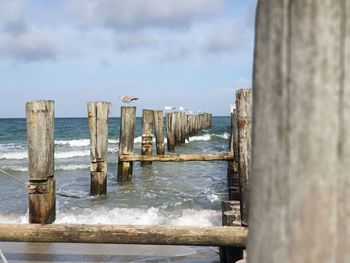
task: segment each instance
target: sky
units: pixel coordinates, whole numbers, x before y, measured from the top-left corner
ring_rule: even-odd
[[[210,112],[217,116],[229,116],[229,105],[233,103],[235,89],[251,87],[254,38],[254,25],[256,0],[63,0],[59,1],[39,0],[0,0],[0,118],[25,117],[25,103],[34,100],[50,99],[55,101],[55,117],[87,117],[87,102],[103,100],[112,102],[111,117],[119,116],[121,103],[118,96],[130,95],[140,98],[131,105],[135,105],[140,116],[142,109],[162,109],[167,105],[177,107],[184,106],[195,113],[199,111]]]

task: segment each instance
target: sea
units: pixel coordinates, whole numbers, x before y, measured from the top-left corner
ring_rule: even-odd
[[[139,162],[134,162],[134,167],[132,181],[124,183],[117,183],[117,168],[120,118],[109,118],[108,176],[107,195],[102,197],[90,197],[90,137],[87,118],[55,118],[55,175],[57,192],[67,196],[57,196],[57,211],[55,223],[85,224],[117,224],[207,226],[221,225],[221,202],[227,199],[227,165],[226,161],[196,162],[153,162],[151,166],[141,167]],[[28,183],[28,166],[26,136],[26,119],[0,119],[0,169],[14,177],[13,178],[0,172],[0,223],[28,223],[28,200],[27,187],[21,182]],[[230,117],[213,117],[213,124],[211,129],[200,131],[197,135],[190,138],[185,145],[176,147],[176,153],[191,153],[224,152],[228,150],[230,126]],[[137,118],[135,138],[135,153],[139,153],[141,146],[141,118]]]

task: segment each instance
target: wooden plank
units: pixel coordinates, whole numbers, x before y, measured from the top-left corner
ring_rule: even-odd
[[[119,151],[118,172],[117,179],[119,182],[130,181],[132,177],[133,166],[133,162],[125,162],[120,161],[120,156],[132,154],[134,145],[135,128],[136,118],[136,107],[127,106],[123,106],[121,109],[120,132]]]
[[[120,160],[125,162],[130,161],[159,161],[164,162],[179,161],[177,162],[186,161],[224,161],[233,160],[233,154],[231,153],[207,153],[203,154],[171,154],[161,155],[145,156],[130,154],[132,155],[122,155],[120,156]]]
[[[165,154],[164,138],[163,123],[163,111],[159,110],[155,110],[154,112],[153,110],[154,116],[154,126],[156,142],[156,151],[158,155],[162,155]]]
[[[93,243],[134,244],[157,245],[180,245],[203,246],[216,246],[221,245],[241,247],[245,246],[247,235],[247,228],[243,227],[201,227],[179,226],[153,226],[119,225],[84,225],[74,224],[70,225],[58,224],[50,225],[28,224],[0,224],[0,241],[7,242],[56,242],[73,243]]]
[[[238,137],[238,147],[239,163],[238,163],[240,183],[241,195],[241,214],[242,224],[248,226],[249,208],[249,180],[251,161],[251,142],[252,134],[251,136],[252,124],[252,89],[241,89],[236,92],[237,117]]]
[[[350,1],[317,0],[297,1],[263,0],[258,4],[253,81],[254,99],[253,141],[251,185],[248,254],[250,263],[292,263],[296,262],[323,263],[341,263],[350,262],[350,197],[349,193],[350,177],[350,109],[349,105],[350,93]]]

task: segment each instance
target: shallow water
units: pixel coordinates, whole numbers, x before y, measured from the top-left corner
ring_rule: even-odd
[[[56,223],[93,223],[116,224],[148,224],[195,225],[209,226],[221,224],[221,201],[227,198],[226,174],[227,164],[219,161],[207,162],[162,163],[155,162],[149,167],[141,167],[139,163],[135,162],[132,182],[120,184],[116,182],[116,176],[119,135],[119,118],[110,118],[109,124],[108,196],[99,198],[89,197],[90,179],[89,165],[90,161],[88,124],[86,118],[60,118],[55,120],[55,176],[57,184],[57,191],[82,197],[79,199],[57,196],[57,216]],[[28,181],[25,119],[0,119],[0,167],[24,182]],[[0,173],[0,223],[28,223],[26,187]],[[213,117],[213,129],[200,132],[197,136],[191,138],[187,144],[176,148],[176,153],[213,152],[222,152],[227,151],[230,126],[230,117]],[[139,152],[141,144],[141,119],[137,118],[135,145],[135,152]]]

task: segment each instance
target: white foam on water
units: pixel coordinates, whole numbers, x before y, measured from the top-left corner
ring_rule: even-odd
[[[55,166],[55,170],[70,171],[78,170],[89,169],[90,167],[90,165],[88,164],[70,164],[66,165],[59,165]]]
[[[28,156],[26,151],[20,151],[18,152],[14,152],[0,153],[0,159],[14,160],[18,160],[27,159],[27,155]]]
[[[6,170],[15,171],[24,172],[28,171],[28,167],[24,166],[18,166],[4,165],[6,166],[1,166],[0,168]]]
[[[3,224],[8,224],[12,223],[19,224],[27,224],[29,221],[29,212],[28,210],[26,214],[12,213],[1,213],[0,211],[0,223]]]
[[[67,212],[58,213],[55,223],[60,224],[121,224],[144,225],[168,225],[201,226],[209,226],[220,225],[221,221],[221,212],[213,210],[203,210],[185,209],[180,214],[176,213],[172,214],[166,213],[158,208],[152,207],[148,209],[132,208],[114,208],[109,210],[105,208],[91,209],[93,208],[78,209]]]
[[[211,138],[210,134],[205,134],[203,135],[190,137],[189,139],[190,143],[192,141],[209,141]]]
[[[83,150],[81,151],[75,151],[59,152],[55,153],[55,159],[67,159],[71,158],[80,157],[89,156],[90,154],[90,150]]]
[[[169,224],[172,225],[195,226],[216,226],[221,225],[221,213],[220,211],[210,210],[201,210],[187,209],[182,211],[182,216],[170,220]]]
[[[56,140],[55,143],[57,145],[68,145],[72,147],[86,147],[90,145],[90,140],[88,139],[79,139],[75,140]]]
[[[212,203],[220,200],[219,196],[216,194],[213,193],[209,195],[208,194],[207,199]]]
[[[230,138],[230,134],[226,132],[222,134],[214,134],[212,135],[220,138],[225,139],[226,139],[226,140]]]

